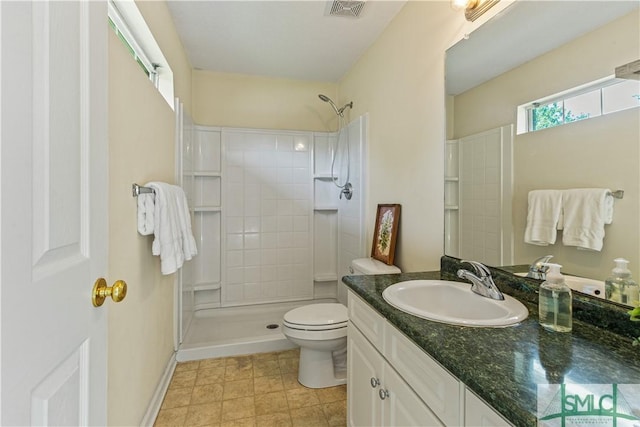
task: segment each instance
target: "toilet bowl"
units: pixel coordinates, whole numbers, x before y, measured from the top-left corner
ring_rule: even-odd
[[[348,316],[346,307],[338,303],[320,303],[307,305],[291,310],[284,315],[283,326],[283,334],[291,341],[300,346],[300,351],[298,381],[303,385],[310,388],[323,388],[346,384],[346,341]]]
[[[311,388],[323,388],[346,384],[346,368],[347,326],[348,316],[347,309],[344,305],[337,303],[320,303],[299,307],[288,312],[284,315],[283,326],[283,334],[291,341],[300,347],[299,369],[298,380],[302,385]],[[395,266],[390,266],[372,258],[353,259],[350,269],[351,274],[368,275],[401,273],[400,269]]]

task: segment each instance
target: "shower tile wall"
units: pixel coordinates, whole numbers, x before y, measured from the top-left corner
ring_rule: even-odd
[[[246,130],[222,130],[224,188],[223,193],[223,203],[225,215],[223,253],[226,258],[221,302],[223,306],[251,304],[266,302],[307,299],[313,298],[312,248],[312,218],[313,192],[311,170],[311,149],[312,137],[311,133],[254,131]]]
[[[464,259],[472,259],[492,265],[511,265],[513,260],[512,247],[512,231],[510,217],[512,184],[511,173],[511,125],[459,139],[460,166],[459,171],[459,229],[460,233],[459,256]]]

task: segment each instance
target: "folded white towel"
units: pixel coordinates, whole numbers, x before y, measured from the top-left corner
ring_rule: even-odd
[[[137,196],[137,226],[138,232],[142,235],[150,235],[154,233],[155,198],[154,193],[142,193]]]
[[[161,260],[161,273],[167,275],[176,272],[183,264],[185,260],[190,260],[197,252],[191,228],[190,216],[184,192],[180,187],[160,182],[151,182],[145,185],[155,190],[154,240],[152,246],[152,255],[159,255]]]
[[[598,251],[602,249],[605,234],[604,225],[613,222],[613,198],[609,189],[585,188],[583,189],[572,189],[563,191],[563,205],[564,219],[563,244],[567,246],[575,246],[579,249]]]
[[[545,246],[556,243],[557,231],[561,216],[562,200],[562,191],[558,190],[533,190],[528,193],[528,205],[527,222],[524,239],[525,243],[541,246]]]

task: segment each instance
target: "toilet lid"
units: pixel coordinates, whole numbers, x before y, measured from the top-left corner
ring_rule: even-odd
[[[347,322],[348,318],[347,310],[344,305],[337,303],[323,303],[319,304],[311,304],[291,310],[284,315],[284,321],[290,324],[312,326],[329,326],[334,327]]]

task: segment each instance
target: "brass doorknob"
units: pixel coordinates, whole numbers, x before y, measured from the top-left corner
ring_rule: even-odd
[[[99,278],[94,285],[92,295],[92,302],[94,307],[98,307],[102,305],[107,297],[111,297],[114,302],[120,302],[125,298],[127,291],[127,285],[125,281],[121,280],[116,281],[112,287],[108,287],[105,278]]]

